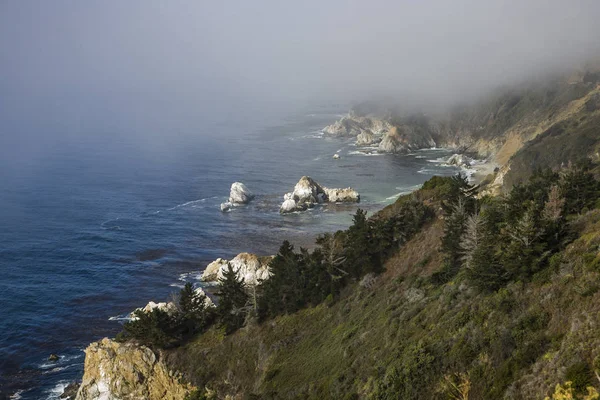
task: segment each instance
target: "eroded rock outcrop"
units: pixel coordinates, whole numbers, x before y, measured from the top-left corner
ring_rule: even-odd
[[[343,117],[338,121],[324,128],[322,131],[326,134],[339,137],[356,137],[356,142],[357,146],[366,146],[375,144],[381,141],[384,136],[392,127],[390,123],[383,119],[372,116],[359,116],[352,113]]]
[[[246,284],[251,285],[256,285],[260,280],[264,280],[269,277],[268,264],[274,256],[259,256],[249,253],[240,253],[230,261],[219,258],[208,265],[202,275],[202,280],[206,282],[216,282],[223,277],[223,273],[227,270],[229,263],[239,277],[243,279]]]
[[[280,213],[287,213],[297,211],[303,211],[316,205],[329,202],[360,202],[360,196],[353,188],[337,189],[331,189],[322,186],[311,178],[307,176],[303,176],[295,186],[293,192],[284,195],[284,201],[280,208]]]
[[[227,202],[220,204],[221,211],[228,211],[232,207],[246,204],[250,202],[255,196],[243,183],[239,182],[235,182],[231,185],[229,198]]]
[[[130,400],[139,400],[143,399],[152,400],[183,400],[192,387],[181,383],[178,375],[171,372],[167,368],[151,349],[131,343],[120,343],[106,338],[92,344],[85,350],[86,354],[83,379],[77,394],[76,400],[111,400],[115,399]]]

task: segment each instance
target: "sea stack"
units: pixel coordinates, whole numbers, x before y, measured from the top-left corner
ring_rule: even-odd
[[[322,186],[318,183],[308,176],[303,176],[295,186],[293,192],[284,195],[284,201],[279,209],[281,214],[299,211],[303,211],[318,204],[333,202],[360,202],[360,196],[353,188],[337,189],[330,189]]]
[[[249,203],[255,196],[243,183],[239,182],[235,182],[231,185],[230,192],[228,201],[220,204],[221,211],[225,212],[231,209],[231,207],[242,205]]]

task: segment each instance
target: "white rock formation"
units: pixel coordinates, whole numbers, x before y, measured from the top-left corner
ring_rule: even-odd
[[[252,200],[255,196],[243,183],[239,182],[234,182],[231,186],[230,191],[230,195],[228,201],[220,205],[221,211],[225,212],[231,209],[231,207],[246,204]]]
[[[334,189],[324,188],[328,201],[329,202],[359,202],[360,198],[359,194],[355,190],[351,188],[338,189]]]
[[[360,195],[353,188],[337,189],[330,189],[322,186],[311,178],[307,176],[303,176],[295,186],[293,192],[284,195],[284,201],[280,208],[280,213],[287,213],[297,211],[302,211],[315,206],[315,205],[330,202],[360,202]]]
[[[142,308],[138,308],[131,313],[130,312],[129,318],[133,321],[139,319],[135,314],[136,311],[142,311],[145,313],[149,313],[157,309],[165,312],[170,315],[171,315],[177,311],[177,306],[172,302],[161,302],[157,303],[150,301],[147,305]]]
[[[233,204],[246,204],[255,197],[253,193],[241,182],[234,182],[231,186],[230,193],[229,202]]]
[[[333,155],[333,159],[339,159],[340,157],[340,155],[336,153],[336,154]]]
[[[264,280],[269,277],[268,264],[274,256],[259,256],[249,253],[239,253],[236,257],[229,261],[220,258],[209,264],[203,273],[202,280],[206,282],[216,282],[223,277],[224,272],[227,271],[228,264],[230,264],[239,277],[243,279],[246,284],[251,285],[256,285],[260,280]]]
[[[467,168],[471,166],[473,161],[472,159],[464,155],[460,154],[454,154],[448,158],[445,163],[448,165],[450,165]]]

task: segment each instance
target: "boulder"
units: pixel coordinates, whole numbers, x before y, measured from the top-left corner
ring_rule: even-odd
[[[339,159],[340,158],[339,153],[338,155],[337,153],[333,155],[333,159]]]
[[[77,400],[141,399],[154,400],[183,400],[193,388],[189,385],[182,383],[181,375],[170,370],[164,362],[149,348],[132,343],[120,343],[106,338],[100,341],[92,343],[85,351],[84,375],[76,397]]]
[[[72,399],[70,400],[75,399],[80,385],[76,382],[70,382],[65,388],[60,396],[61,399],[68,399],[66,400]]]
[[[222,212],[226,212],[230,210],[233,205],[232,203],[228,201],[229,202],[221,203],[220,208]]]
[[[280,208],[280,213],[288,213],[296,211],[303,211],[316,205],[329,202],[360,202],[360,195],[353,188],[337,189],[330,189],[322,186],[311,178],[307,176],[303,176],[295,186],[293,192],[284,195],[284,201]]]
[[[292,212],[297,211],[297,204],[295,200],[291,199],[285,199],[280,208],[280,213],[288,213]]]
[[[218,259],[208,264],[203,273],[201,279],[204,281],[210,282],[217,281],[219,271],[223,268],[227,268],[228,261],[221,258]]]
[[[57,355],[53,353],[54,354],[50,354],[49,358],[48,356],[48,361],[54,362],[58,361],[60,357]]]
[[[172,302],[161,302],[157,303],[150,301],[147,305],[142,308],[138,308],[129,314],[129,319],[133,321],[137,320],[139,318],[134,314],[138,311],[141,311],[145,313],[149,313],[157,309],[165,312],[170,315],[174,314],[177,310],[177,306]]]
[[[229,199],[228,202],[234,205],[246,204],[254,198],[254,194],[241,182],[234,182],[231,186]]]
[[[223,277],[224,272],[227,270],[229,263],[239,277],[243,279],[246,284],[251,285],[256,285],[261,280],[269,278],[268,264],[274,256],[259,256],[249,253],[240,253],[230,261],[219,259],[211,263],[204,272],[201,279],[206,282],[216,282]]]
[[[445,163],[448,165],[467,168],[471,166],[473,160],[466,156],[461,154],[454,154],[448,158]]]
[[[360,195],[355,190],[351,188],[338,189],[334,189],[324,188],[329,202],[360,202]]]

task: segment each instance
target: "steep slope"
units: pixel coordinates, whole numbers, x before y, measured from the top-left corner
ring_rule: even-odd
[[[165,362],[184,373],[184,377],[216,398],[331,399],[371,398],[376,399],[434,399],[441,398],[478,399],[542,399],[553,391],[555,385],[570,380],[583,387],[600,383],[595,376],[600,370],[600,267],[600,209],[593,209],[570,220],[572,243],[553,257],[550,266],[525,281],[517,280],[496,291],[480,291],[461,273],[442,285],[433,276],[441,268],[443,256],[439,250],[445,222],[440,215],[386,261],[384,273],[347,287],[337,299],[259,324],[251,324],[227,337],[220,329],[213,328],[182,348],[169,352]],[[416,197],[438,208],[439,192],[425,190],[417,192]],[[381,212],[390,215],[408,197],[404,197]]]

